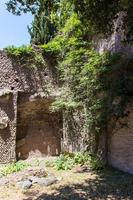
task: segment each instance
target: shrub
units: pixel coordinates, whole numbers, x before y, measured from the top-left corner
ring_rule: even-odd
[[[61,154],[59,157],[59,158],[56,159],[54,163],[55,168],[58,170],[69,170],[73,167],[75,163],[74,164],[74,159],[68,155],[63,154],[65,155]]]
[[[91,155],[88,153],[83,153],[80,152],[76,153],[66,153],[62,154],[54,161],[49,161],[48,165],[47,166],[51,167],[55,167],[55,169],[60,170],[71,170],[74,165],[76,165],[80,164],[81,166],[86,165],[87,165],[93,170],[99,170],[103,169],[105,165],[102,160],[100,160],[97,156]]]
[[[105,165],[104,161],[100,159],[100,158],[95,155],[91,155],[90,164],[92,170],[102,170],[105,166]]]
[[[18,57],[26,56],[27,55],[31,55],[33,52],[33,48],[30,46],[26,46],[25,45],[18,47],[12,46],[6,47],[5,50],[6,51],[8,55]]]
[[[1,173],[4,177],[5,176],[12,173],[20,171],[29,166],[30,165],[21,161],[17,161],[19,162],[9,164],[4,166],[5,167],[0,168],[0,175]]]

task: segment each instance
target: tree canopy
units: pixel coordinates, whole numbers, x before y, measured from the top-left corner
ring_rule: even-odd
[[[123,24],[126,36],[128,41],[132,40],[133,24],[132,25],[133,17],[133,2],[128,0],[81,0],[83,1],[77,0],[67,0],[69,1],[63,0],[10,0],[7,4],[7,9],[14,14],[20,15],[22,13],[30,12],[35,15],[35,18],[37,18],[37,15],[42,17],[42,13],[46,13],[45,21],[48,17],[50,22],[53,19],[55,24],[55,18],[57,23],[55,26],[60,23],[60,14],[62,16],[63,14],[62,20],[64,20],[65,21],[60,24],[64,24],[66,21],[65,17],[69,11],[69,9],[64,8],[69,4],[73,5],[73,8],[80,18],[83,23],[87,24],[89,23],[97,33],[102,33],[106,34],[111,32],[113,30],[114,20],[118,17],[120,12],[124,12],[125,13],[124,18],[124,23]],[[64,4],[64,7],[61,6]],[[48,30],[51,32],[51,29]]]

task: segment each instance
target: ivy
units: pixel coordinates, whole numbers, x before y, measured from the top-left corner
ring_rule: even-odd
[[[33,51],[33,50],[32,46],[26,46],[24,45],[20,47],[11,46],[7,47],[4,49],[9,56],[20,57],[20,58],[24,56],[27,56],[32,55]]]
[[[124,108],[126,104],[127,98],[126,94],[124,93],[123,81],[123,77],[121,78],[119,73],[116,72],[123,70],[123,64],[127,58],[122,55],[118,54],[112,54],[108,52],[101,54],[94,49],[91,39],[86,38],[86,35],[92,34],[92,28],[89,33],[88,31],[81,22],[77,14],[73,12],[73,15],[69,18],[64,27],[60,31],[56,37],[47,44],[42,46],[43,50],[52,54],[56,54],[57,64],[57,69],[59,73],[59,77],[62,83],[61,91],[61,95],[53,104],[53,109],[61,109],[66,111],[64,112],[69,114],[69,121],[71,120],[70,115],[73,111],[78,109],[85,108],[85,113],[83,110],[84,120],[84,124],[83,129],[85,128],[86,133],[88,133],[90,137],[90,146],[96,145],[96,138],[106,130],[108,125],[108,122],[112,116],[112,115],[116,115],[118,117],[124,112]],[[113,104],[114,99],[119,97],[121,99],[117,108],[117,113]],[[70,134],[77,132],[75,130],[69,130]],[[74,128],[70,122],[71,126],[67,126],[71,129]],[[117,77],[114,81],[115,73]],[[126,85],[125,81],[124,85]]]
[[[38,67],[45,66],[46,64],[42,53],[40,48],[37,47],[37,49],[33,48],[31,45],[27,46],[23,45],[19,47],[12,46],[6,47],[4,50],[7,54],[9,56],[16,59],[16,60],[20,60],[18,61],[23,65],[28,62],[30,67],[33,69],[37,69],[35,68]]]

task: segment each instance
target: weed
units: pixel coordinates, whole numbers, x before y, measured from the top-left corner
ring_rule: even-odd
[[[58,170],[70,170],[75,166],[73,165],[77,165],[80,164],[81,166],[86,165],[87,165],[93,170],[100,170],[104,168],[104,164],[102,160],[100,160],[97,156],[91,155],[88,153],[76,152],[78,153],[66,153],[62,154],[54,161],[48,161],[46,164],[46,166],[51,167],[53,167]]]
[[[12,173],[16,172],[21,171],[25,168],[29,166],[30,165],[21,161],[17,161],[19,162],[9,164],[4,166],[5,167],[0,168],[0,175],[1,173],[4,177],[5,176]]]

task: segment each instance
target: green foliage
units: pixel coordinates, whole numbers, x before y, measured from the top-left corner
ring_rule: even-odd
[[[44,59],[41,53],[35,53],[34,60],[35,65],[38,66],[44,66],[46,64]]]
[[[83,0],[82,2],[79,0],[74,0],[75,10],[79,15],[82,22],[86,26],[88,25],[92,27],[94,32],[97,33],[101,33],[107,35],[114,31],[114,21],[115,21],[119,18],[123,19],[123,23],[121,27],[120,23],[117,28],[117,31],[121,30],[121,28],[124,30],[125,34],[126,41],[131,42],[132,42],[133,27],[132,23],[133,17],[132,12],[133,6],[133,2],[128,0],[112,0],[108,1],[104,0],[100,1],[96,0]]]
[[[66,110],[64,109],[68,110],[75,109],[81,106],[81,104],[75,101],[67,96],[68,94],[68,90],[67,92],[66,88],[64,88],[64,94],[61,94],[61,96],[56,98],[54,102],[52,104],[51,109],[52,113],[53,111]],[[67,97],[67,102],[66,100]]]
[[[4,49],[7,54],[8,55],[14,58],[19,59],[19,63],[20,61],[22,65],[25,65],[25,63],[28,63],[28,66],[30,66],[30,68],[35,69],[38,67],[45,66],[46,64],[46,63],[42,54],[41,49],[39,49],[39,51],[35,49],[31,46],[24,46],[24,45],[19,47],[11,46],[7,47]]]
[[[47,9],[44,13],[44,11],[40,13],[40,12],[35,15],[34,17],[34,21],[32,23],[31,27],[28,27],[28,30],[31,37],[31,43],[34,44],[38,45],[41,44],[47,43],[52,38],[53,38],[56,31],[56,27],[55,26],[51,21],[49,17],[51,17],[48,15],[50,15],[48,11],[49,8],[47,8]]]
[[[98,157],[87,154],[89,153],[84,153],[78,152],[76,153],[66,153],[62,154],[54,161],[49,161],[47,164],[47,166],[54,167],[58,170],[71,170],[75,165],[79,165],[84,166],[84,165],[89,167],[93,170],[99,170],[103,169],[105,165],[102,160],[101,161]]]
[[[32,55],[33,51],[33,48],[30,46],[26,46],[24,45],[20,47],[10,46],[5,48],[5,52],[6,51],[8,55],[18,57],[20,57]]]
[[[123,26],[125,34],[126,39],[128,42],[132,42],[133,26],[133,16],[132,12],[133,8],[133,2],[128,0],[109,0],[111,1],[103,0],[100,1],[96,0],[55,0],[50,1],[48,0],[8,0],[8,2],[6,3],[8,11],[12,12],[14,14],[20,15],[23,11],[23,13],[30,12],[34,15],[37,16],[41,16],[43,12],[47,18],[44,23],[46,26],[42,27],[46,28],[46,32],[47,36],[51,35],[51,27],[50,29],[48,28],[50,24],[54,24],[54,31],[56,28],[59,32],[60,29],[66,22],[70,17],[73,11],[75,11],[86,28],[91,27],[94,33],[99,33],[110,34],[114,29],[114,20],[118,19],[118,17],[124,13],[123,18]],[[34,18],[33,27],[32,27],[34,30],[34,25],[38,23],[34,22],[36,21],[36,17]],[[47,19],[48,19],[50,23],[47,23]],[[42,41],[38,38],[38,42]],[[37,18],[38,22],[40,21],[39,17],[38,19]],[[33,30],[32,38],[34,33],[34,31]],[[118,27],[118,29],[120,28],[122,27]],[[45,32],[45,29],[44,30],[43,32]],[[39,31],[41,30],[40,28]]]
[[[54,52],[55,53],[59,53],[61,49],[61,45],[62,46],[64,42],[64,38],[60,37],[62,36],[58,36],[56,37],[51,41],[47,44],[46,44],[40,46],[43,51],[46,52],[50,52],[48,53]]]
[[[83,31],[82,28],[83,28],[79,19],[78,18],[77,14],[73,12],[71,16],[66,22],[65,26],[61,29],[60,28],[59,34],[52,39],[48,44],[42,45],[41,46],[41,47],[44,51],[49,52],[58,53],[58,54],[62,52],[62,55],[64,55],[64,54],[68,48],[72,48],[73,45],[77,45],[78,46],[80,45],[78,39],[81,35],[82,36]]]
[[[63,83],[63,87],[61,89],[61,96],[54,102],[52,107],[57,110],[60,109],[68,110],[70,111],[82,106],[86,108],[84,127],[89,135],[90,133],[90,142],[95,143],[97,135],[102,132],[107,126],[107,122],[113,111],[112,108],[112,103],[115,96],[122,95],[124,94],[118,92],[122,89],[123,85],[118,81],[113,84],[110,84],[111,80],[108,78],[108,74],[112,72],[120,67],[120,60],[122,60],[121,56],[117,54],[111,54],[106,52],[101,54],[95,51],[91,42],[86,39],[86,34],[92,34],[91,28],[89,33],[79,19],[78,15],[74,12],[65,24],[64,28],[61,29],[59,34],[52,40],[47,44],[42,46],[43,50],[50,53],[56,53],[58,63],[57,68],[60,75],[60,79]],[[121,105],[120,106],[119,110],[122,110]]]
[[[4,166],[5,167],[0,168],[0,174],[2,174],[3,176],[7,176],[6,175],[20,171],[21,171],[30,165],[28,165],[28,164],[21,161],[17,161],[19,162],[9,164]]]
[[[55,168],[58,170],[70,170],[74,165],[74,161],[73,157],[72,157],[69,155],[65,155],[61,154],[54,163]]]
[[[91,155],[90,163],[92,170],[101,170],[105,168],[105,164],[104,161],[99,158],[99,157],[95,155]]]

